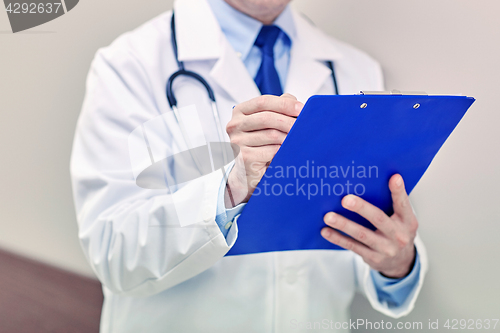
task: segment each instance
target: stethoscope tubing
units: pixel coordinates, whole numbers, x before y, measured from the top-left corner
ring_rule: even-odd
[[[211,107],[217,128],[220,141],[224,142],[224,135],[222,131],[222,126],[219,112],[216,101],[215,95],[213,90],[207,81],[199,74],[185,69],[184,62],[179,60],[178,53],[178,49],[176,36],[175,17],[175,13],[172,13],[171,24],[171,40],[173,52],[179,69],[168,78],[166,86],[166,95],[170,107],[176,114],[176,119],[179,124],[182,122],[178,114],[174,108],[177,108],[177,100],[175,97],[173,90],[173,84],[176,78],[180,76],[188,76],[201,83],[205,88],[212,103]],[[327,66],[330,68],[332,75],[334,89],[337,96],[339,93],[333,61],[326,61]]]
[[[170,108],[173,110],[176,120],[180,126],[182,135],[186,142],[188,149],[192,148],[185,128],[177,108],[177,100],[175,97],[173,90],[173,84],[176,78],[183,76],[191,77],[202,84],[205,88],[211,101],[211,107],[214,119],[217,129],[220,142],[224,142],[224,133],[222,129],[221,119],[217,105],[215,95],[213,90],[206,80],[199,74],[185,69],[184,62],[179,60],[178,53],[178,49],[176,37],[175,18],[175,13],[172,13],[171,22],[171,42],[174,55],[179,69],[168,78],[166,86],[166,95]],[[327,66],[330,68],[332,75],[334,90],[337,96],[339,93],[333,61],[326,61]],[[199,161],[193,156],[198,167],[200,169]],[[224,155],[224,160],[228,162],[225,152],[223,149]],[[222,171],[226,180],[227,181],[224,169],[223,167]]]

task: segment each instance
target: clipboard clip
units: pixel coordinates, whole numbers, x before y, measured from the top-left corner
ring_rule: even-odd
[[[404,92],[397,90],[393,89],[395,90],[387,91],[360,91],[360,95],[385,95],[404,96],[408,96],[406,95],[415,96],[427,96],[429,95],[425,92],[417,92],[419,91],[413,92]]]

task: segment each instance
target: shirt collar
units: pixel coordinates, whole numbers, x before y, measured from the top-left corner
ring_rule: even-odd
[[[228,4],[223,0],[208,0],[214,14],[224,34],[236,52],[241,54],[241,59],[246,59],[251,50],[263,24],[257,20],[237,10]],[[286,35],[292,44],[296,36],[296,30],[291,9],[289,4],[277,18],[273,24],[279,27]]]

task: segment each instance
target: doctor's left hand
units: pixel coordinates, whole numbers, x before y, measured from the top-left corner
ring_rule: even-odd
[[[394,214],[390,217],[377,207],[354,195],[347,195],[342,200],[343,207],[364,217],[376,227],[377,231],[372,231],[338,214],[329,211],[324,217],[324,222],[329,226],[322,229],[321,234],[328,241],[360,255],[369,266],[389,278],[402,278],[410,273],[416,255],[414,241],[418,227],[418,221],[412,210],[402,177],[396,173],[389,181],[389,186],[392,196]],[[340,230],[353,238],[347,237],[336,230]]]

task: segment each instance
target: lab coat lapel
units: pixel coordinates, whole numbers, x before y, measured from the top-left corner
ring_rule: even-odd
[[[325,64],[320,62],[319,61],[308,56],[305,50],[294,46],[294,49],[290,59],[290,65],[285,92],[292,94],[300,101],[305,103],[309,97],[316,93],[324,83],[327,78],[331,77],[331,72]]]
[[[326,80],[332,80],[331,71],[326,65],[326,61],[335,61],[342,57],[339,52],[332,47],[328,37],[318,29],[314,27],[295,11],[293,13],[297,31],[297,37],[293,41],[290,60],[290,64],[285,91],[297,97],[298,100],[304,102],[311,96],[317,93],[324,84]]]
[[[219,58],[221,53],[220,43],[223,38],[223,34],[217,21],[211,10],[209,4],[204,0],[176,0],[174,3],[175,22],[178,51],[178,58],[182,61],[191,61],[215,59]]]
[[[210,76],[214,83],[220,87],[238,103],[243,102],[260,95],[258,88],[249,74],[245,66],[225,37],[209,5],[206,0],[177,0],[174,4],[176,18],[177,38],[179,59],[185,61],[204,61],[217,59],[210,72]]]
[[[260,92],[253,79],[248,72],[244,64],[233,49],[227,40],[223,39],[223,50],[221,56],[214,66],[210,74],[217,84],[221,87],[234,99],[236,103],[241,103],[260,95]]]
[[[223,89],[236,103],[240,103],[260,95],[258,88],[243,63],[225,37],[209,5],[206,0],[177,0],[174,4],[176,21],[179,59],[185,61],[196,61],[217,60],[210,72],[210,77],[216,85]],[[328,78],[331,80],[331,72],[324,62],[338,60],[341,56],[324,33],[309,23],[297,12],[293,11],[294,22],[296,26],[297,36],[293,41],[288,76],[284,91],[295,95],[299,100],[304,102],[312,95],[316,94]]]

